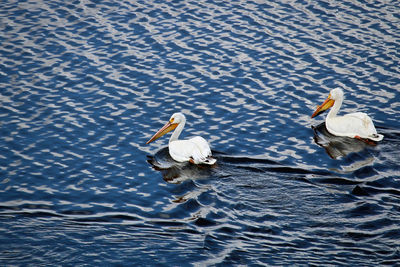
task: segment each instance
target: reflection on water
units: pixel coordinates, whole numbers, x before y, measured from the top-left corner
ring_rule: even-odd
[[[193,164],[189,162],[177,162],[173,160],[168,151],[168,146],[158,151],[152,156],[148,156],[147,162],[152,165],[153,169],[161,172],[163,178],[166,182],[171,183],[177,184],[189,179],[197,179],[201,178],[210,177],[212,169],[217,167],[218,163],[212,166],[206,165],[201,165]]]
[[[375,141],[367,142],[353,138],[336,136],[329,133],[325,126],[325,122],[324,122],[316,126],[312,126],[314,133],[314,142],[323,148],[330,158],[337,160],[341,159],[343,161],[340,167],[332,167],[330,168],[333,172],[347,174],[357,171],[367,166],[372,166],[375,160],[375,156],[369,153],[369,150],[374,148],[378,145]]]
[[[336,136],[329,133],[325,126],[325,122],[324,122],[316,126],[312,126],[314,133],[314,139],[315,143],[324,148],[327,154],[333,159],[337,159],[345,156],[351,153],[356,153],[361,151],[372,145],[357,139],[346,137]]]

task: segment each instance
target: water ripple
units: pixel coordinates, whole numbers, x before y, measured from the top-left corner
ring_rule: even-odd
[[[357,1],[282,2],[236,1],[168,1],[75,1],[28,1],[2,1],[0,5],[0,150],[0,229],[2,240],[0,247],[0,262],[9,265],[85,264],[89,262],[116,265],[142,261],[167,265],[277,265],[396,265],[400,256],[398,247],[400,214],[398,181],[400,138],[398,123],[400,108],[398,101],[400,78],[400,45],[398,5],[396,1],[373,2]],[[321,118],[311,119],[310,114],[334,86],[345,89],[344,112],[363,111],[371,115],[378,129],[386,138],[377,146],[367,146],[356,141],[332,137],[326,130]],[[144,143],[177,111],[185,112],[188,121],[182,136],[201,135],[209,141],[219,164],[211,168],[176,163],[168,156],[166,136],[148,146]]]

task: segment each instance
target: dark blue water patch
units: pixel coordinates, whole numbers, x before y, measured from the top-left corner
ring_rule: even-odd
[[[386,183],[387,181],[391,181],[390,180],[386,180],[384,184],[379,182],[369,182],[365,184],[369,186],[365,186],[364,189],[367,193],[372,194],[384,194],[386,193],[394,196],[397,197],[400,195],[400,191],[394,188],[396,188],[397,187],[392,187],[390,186],[390,182]]]
[[[365,188],[358,186],[360,185],[356,185],[352,190],[351,192],[353,195],[360,196],[366,196],[370,194],[364,189]]]
[[[211,220],[209,220],[205,218],[198,218],[197,220],[196,218],[195,224],[197,227],[201,227],[201,228],[205,227],[209,227],[216,226],[216,222],[215,222]]]
[[[382,219],[375,220],[370,222],[366,222],[359,226],[360,229],[370,231],[380,231],[378,230],[385,227],[389,227],[389,229],[392,225],[392,221],[390,219],[386,218],[382,218]],[[397,232],[397,236],[399,233],[399,231],[397,230],[394,231]]]
[[[361,168],[357,170],[354,172],[354,176],[361,179],[364,178],[373,176],[378,174],[371,166],[368,166]]]
[[[354,209],[350,211],[349,217],[361,217],[375,215],[380,213],[380,206],[378,205],[374,205],[367,203],[359,203],[362,205],[359,205]]]

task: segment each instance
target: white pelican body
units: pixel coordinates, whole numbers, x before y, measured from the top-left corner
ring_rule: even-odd
[[[207,141],[203,138],[199,136],[194,137],[190,139],[184,140],[177,140],[184,127],[186,120],[185,116],[181,113],[174,113],[166,124],[145,144],[147,144],[157,139],[172,130],[175,129],[169,140],[169,153],[172,158],[176,161],[180,162],[184,162],[188,161],[195,164],[207,164],[211,165],[215,163],[216,159],[212,158],[211,150]]]
[[[338,136],[343,136],[360,139],[368,139],[374,141],[380,141],[384,138],[382,134],[378,134],[373,123],[371,118],[367,114],[360,112],[347,114],[343,116],[336,116],[342,104],[344,97],[343,89],[338,88],[331,90],[331,91],[328,97],[321,106],[317,108],[311,117],[313,118],[329,108],[332,107],[327,116],[325,122],[327,130],[332,134]]]

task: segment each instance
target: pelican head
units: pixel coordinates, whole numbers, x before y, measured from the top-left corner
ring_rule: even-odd
[[[175,129],[180,123],[184,123],[186,120],[185,115],[179,112],[178,113],[174,113],[170,118],[168,122],[148,141],[145,143],[148,144],[161,137],[167,133]]]
[[[313,118],[317,116],[325,111],[334,105],[335,101],[339,100],[343,100],[343,98],[344,94],[342,89],[341,88],[337,88],[332,90],[331,90],[326,100],[319,106],[317,108],[313,114],[312,114],[311,118]]]

